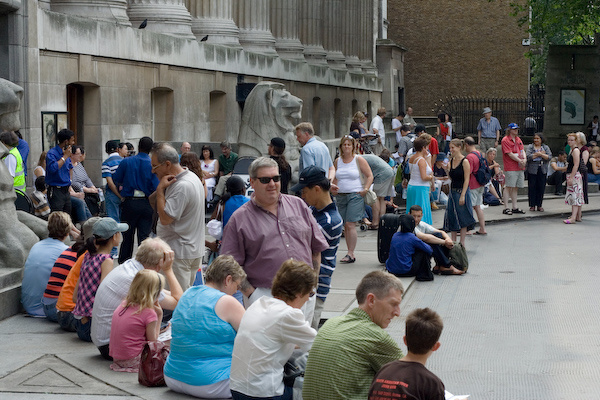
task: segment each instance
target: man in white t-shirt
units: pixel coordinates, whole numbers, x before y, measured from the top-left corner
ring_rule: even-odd
[[[171,291],[163,290],[159,297],[159,303],[163,309],[174,310],[183,292],[172,270],[174,254],[168,244],[159,238],[148,238],[141,243],[134,259],[128,260],[114,268],[102,281],[96,293],[92,313],[91,337],[93,342],[98,348],[103,357],[110,360],[109,349],[110,332],[113,313],[127,295],[132,281],[138,272],[144,269],[150,269],[160,272],[164,275]]]
[[[152,171],[160,180],[155,193],[151,197],[156,197],[156,209],[159,219],[157,226],[157,235],[168,243],[175,254],[175,260],[173,264],[173,270],[181,287],[184,291],[193,285],[205,251],[205,195],[204,188],[198,176],[180,165],[177,151],[170,144],[163,143],[154,147],[151,153]]]
[[[446,232],[437,229],[421,220],[423,215],[422,207],[414,205],[410,208],[409,213],[415,220],[415,235],[424,242],[430,245],[433,251],[432,255],[437,265],[433,269],[434,274],[451,275],[462,275],[464,272],[457,269],[452,265],[449,259],[449,249],[453,248],[454,243]]]
[[[386,113],[386,109],[382,107],[378,109],[377,114],[371,122],[370,127],[370,131],[372,135],[377,135],[379,136],[371,140],[369,144],[372,146],[378,144],[385,146],[385,130],[383,121],[383,117],[385,117]]]

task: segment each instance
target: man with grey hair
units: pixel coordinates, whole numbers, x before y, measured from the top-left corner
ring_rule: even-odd
[[[366,399],[373,378],[383,365],[403,357],[402,352],[395,340],[384,330],[394,317],[400,316],[400,305],[404,289],[399,279],[385,271],[373,271],[364,276],[356,290],[357,307],[345,315],[329,319],[320,329],[312,345],[307,362],[302,397],[307,400],[319,400],[325,397],[332,400],[353,399]]]
[[[481,151],[485,152],[492,147],[496,148],[500,141],[500,134],[501,126],[497,118],[492,116],[492,109],[486,106],[483,111],[484,117],[480,119],[477,129],[478,133],[478,140]]]
[[[155,145],[151,153],[151,161],[153,173],[160,179],[155,193],[151,197],[151,204],[156,198],[156,210],[158,214],[157,235],[168,243],[175,253],[175,259],[173,265],[173,270],[178,281],[184,291],[193,284],[204,254],[204,241],[205,195],[203,186],[199,178],[192,172],[180,165],[178,152],[168,142]]]
[[[319,271],[321,252],[328,248],[328,244],[310,210],[303,200],[297,197],[280,193],[281,179],[277,163],[269,157],[260,157],[253,161],[249,168],[250,182],[254,190],[251,200],[243,205],[233,213],[225,228],[222,239],[221,254],[231,254],[247,273],[247,280],[241,285],[247,306],[264,295],[271,296],[270,291],[273,279],[283,262],[291,258],[305,262]],[[315,304],[313,295],[303,308],[305,319],[311,323]]]
[[[111,359],[109,355],[109,348],[110,332],[113,313],[127,295],[132,281],[136,274],[143,269],[151,269],[163,273],[171,291],[163,290],[159,296],[159,303],[164,309],[173,310],[176,306],[183,292],[173,272],[172,268],[174,257],[174,253],[166,242],[159,238],[147,238],[140,245],[134,259],[128,260],[114,268],[102,281],[96,293],[92,313],[91,337],[93,342],[98,348],[102,356],[106,359]]]
[[[314,129],[312,124],[308,122],[302,122],[295,127],[297,140],[302,146],[300,154],[300,161],[299,172],[313,165],[318,167],[327,172],[327,177],[331,182],[335,176],[335,170],[329,150],[325,144],[314,137]]]

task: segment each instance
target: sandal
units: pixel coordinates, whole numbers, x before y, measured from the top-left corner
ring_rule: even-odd
[[[514,209],[512,209],[512,214],[525,214],[525,211],[522,210],[518,208]]]
[[[503,210],[503,214],[508,215],[512,215],[513,213],[510,209],[506,208]]]
[[[575,224],[575,222],[570,220],[571,219],[567,219],[563,220],[563,223],[568,224]]]
[[[529,210],[531,212],[535,211],[535,207],[530,207]]]
[[[544,212],[544,208],[542,207],[537,207],[537,211],[542,212]]]
[[[353,263],[357,260],[356,259],[352,257],[348,254],[345,257],[340,260],[340,263]]]

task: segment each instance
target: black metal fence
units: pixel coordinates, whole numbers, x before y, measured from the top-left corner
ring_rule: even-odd
[[[458,136],[476,135],[479,121],[483,116],[482,112],[485,107],[491,107],[493,114],[498,119],[503,129],[510,123],[515,122],[521,127],[524,128],[526,118],[531,115],[536,121],[536,132],[543,131],[544,103],[545,88],[539,85],[531,88],[528,98],[488,98],[465,96],[456,96],[448,97],[439,107],[442,112],[446,112],[451,114],[453,118],[453,130]],[[525,134],[525,129],[522,129],[522,134]]]

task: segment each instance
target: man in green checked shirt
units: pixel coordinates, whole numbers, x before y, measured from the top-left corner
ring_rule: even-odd
[[[359,306],[346,315],[330,319],[319,330],[309,353],[302,393],[304,400],[367,399],[370,385],[375,375],[384,364],[402,358],[403,354],[398,345],[385,330],[393,318],[400,315],[400,304],[403,293],[403,286],[399,279],[385,271],[374,271],[364,276],[356,290],[356,296]]]

